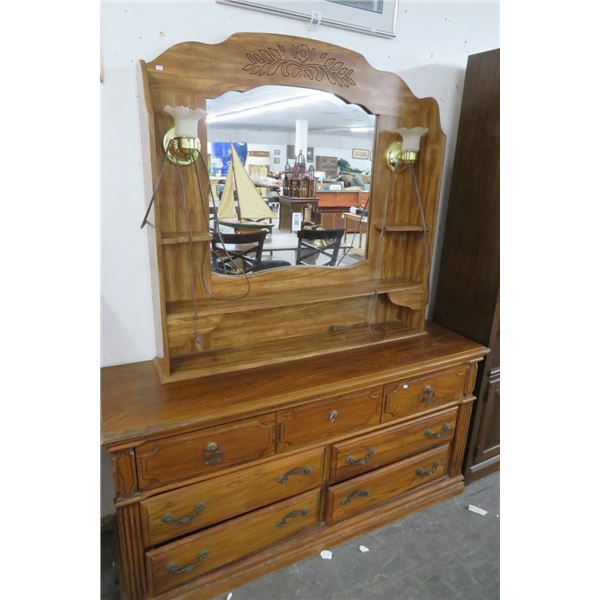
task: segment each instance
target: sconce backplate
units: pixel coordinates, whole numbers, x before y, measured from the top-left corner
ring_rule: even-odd
[[[184,137],[175,137],[175,128],[173,127],[167,131],[163,139],[163,148],[169,161],[179,166],[185,166],[193,164],[199,158],[201,147],[200,142],[198,138]]]
[[[410,164],[415,163],[417,156],[417,152],[409,151],[403,151],[402,141],[395,141],[389,145],[386,151],[386,161],[388,166],[392,172],[398,172],[403,170]]]

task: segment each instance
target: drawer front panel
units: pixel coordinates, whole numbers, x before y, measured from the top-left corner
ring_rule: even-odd
[[[136,449],[136,457],[139,485],[140,489],[152,489],[165,484],[208,473],[217,473],[221,468],[273,455],[275,448],[276,417],[274,413],[192,433],[147,442]]]
[[[278,448],[283,450],[304,445],[370,426],[377,425],[380,421],[380,417],[382,401],[382,387],[377,387],[354,394],[339,397],[333,400],[317,403],[279,412],[280,432]]]
[[[245,469],[157,496],[141,502],[142,518],[145,545],[150,546],[214,524],[319,486],[323,479],[323,449],[319,448]]]
[[[426,375],[414,379],[401,381],[386,385],[384,389],[384,407],[383,422],[418,414],[458,400],[463,397],[466,371],[465,366],[461,365],[444,371]]]
[[[320,490],[314,490],[205,530],[146,553],[146,562],[150,595],[159,594],[196,578],[210,571],[263,549],[318,523]]]
[[[330,478],[332,482],[341,481],[378,468],[438,445],[449,442],[453,439],[458,408],[453,408],[442,412],[388,428],[382,431],[358,437],[351,440],[334,444],[332,450]]]
[[[377,504],[384,502],[412,489],[437,479],[446,473],[449,449],[449,445],[445,445],[412,457],[329,488],[327,495],[327,523],[334,523]]]

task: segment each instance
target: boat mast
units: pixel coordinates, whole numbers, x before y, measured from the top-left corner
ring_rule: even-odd
[[[241,215],[240,204],[240,197],[238,189],[237,180],[234,164],[234,158],[233,153],[236,151],[230,138],[231,154],[232,158],[230,167],[233,171],[234,187],[234,193],[235,191],[234,199],[236,195],[238,201],[236,206],[234,201],[234,207],[236,211],[238,217],[238,221],[242,221]]]

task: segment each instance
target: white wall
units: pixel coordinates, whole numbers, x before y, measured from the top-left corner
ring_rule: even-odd
[[[150,60],[175,43],[194,40],[212,43],[220,42],[236,31],[258,31],[282,33],[316,39],[347,47],[363,54],[375,68],[399,73],[417,96],[433,96],[440,104],[442,126],[448,137],[442,196],[441,223],[443,218],[453,157],[467,55],[499,47],[499,25],[498,4],[491,2],[400,2],[397,37],[391,40],[325,27],[310,32],[302,22],[218,4],[209,0],[200,2],[109,2],[102,5],[102,57],[104,76],[102,93],[102,366],[152,359],[156,353],[151,304],[149,255],[146,233],[138,228],[145,208],[136,81],[137,60]],[[103,512],[111,509],[103,503]]]

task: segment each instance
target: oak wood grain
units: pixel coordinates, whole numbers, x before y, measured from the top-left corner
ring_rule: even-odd
[[[217,473],[224,467],[272,455],[275,451],[275,433],[276,419],[275,414],[271,413],[233,423],[205,429],[195,432],[146,442],[135,449],[139,484],[140,489],[149,489],[204,473]]]
[[[145,545],[150,546],[192,532],[319,486],[322,482],[324,473],[323,464],[323,449],[319,448],[268,462],[200,483],[184,487],[141,502],[141,513]]]
[[[434,480],[445,475],[448,464],[448,455],[450,446],[446,444],[404,460],[338,484],[329,487],[327,494],[327,500],[326,519],[327,523],[334,523],[390,499],[418,486],[429,483]]]
[[[329,481],[334,482],[341,481],[381,467],[423,451],[434,446],[450,442],[453,438],[458,408],[452,408],[432,415],[416,419],[372,433],[352,438],[346,441],[333,444],[331,454],[331,467]]]
[[[303,530],[318,524],[320,495],[320,490],[315,490],[280,502],[268,507],[189,536],[146,553],[146,561],[150,594],[158,594],[196,578],[200,575],[270,546]]]
[[[165,434],[191,430],[326,398],[412,377],[448,366],[461,364],[468,360],[480,360],[486,351],[484,347],[431,324],[428,335],[377,346],[366,352],[358,350],[298,361],[273,368],[263,368],[227,375],[219,375],[162,385],[152,361],[103,368],[101,373],[102,441],[108,448],[144,438],[157,438]],[[349,364],[361,365],[355,369],[348,369]]]

